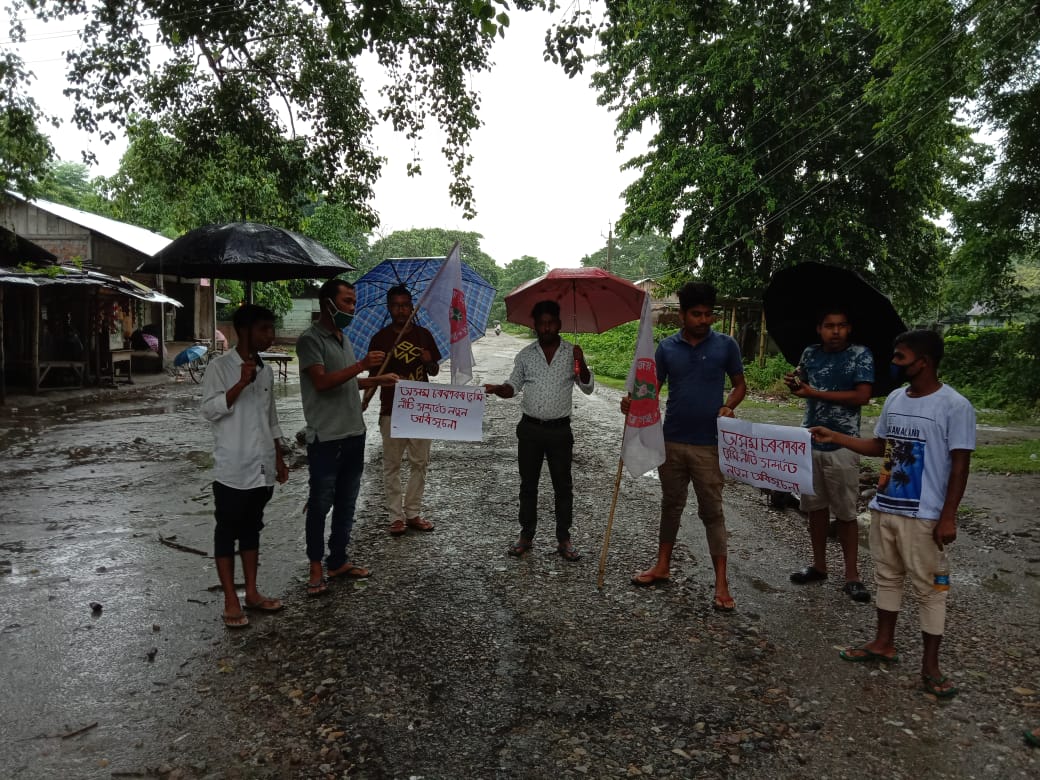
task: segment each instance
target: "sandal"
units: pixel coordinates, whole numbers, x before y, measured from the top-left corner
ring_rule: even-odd
[[[521,537],[506,550],[511,557],[520,557],[532,549],[532,540]]]
[[[225,626],[230,629],[243,629],[249,626],[249,619],[242,610],[236,613],[231,613],[223,612],[222,617]]]
[[[894,653],[890,656],[885,655],[874,652],[865,647],[851,647],[844,649],[839,652],[839,656],[844,660],[849,662],[856,663],[879,661],[890,663],[899,663],[900,658],[898,652]]]
[[[581,558],[581,554],[574,547],[569,540],[558,543],[557,551],[564,560],[573,562],[577,561]]]
[[[362,579],[367,578],[371,575],[371,571],[363,567],[358,566],[350,561],[335,569],[330,570],[326,573],[329,579],[334,579],[342,576],[354,579]]]
[[[411,529],[423,532],[430,532],[434,531],[435,527],[433,523],[426,519],[421,517],[416,517],[407,520],[406,523],[407,527]]]
[[[1040,735],[1036,734],[1040,729],[1034,731],[1024,730],[1023,732],[1023,736],[1027,744],[1031,745],[1033,747],[1040,747]]]
[[[922,682],[924,691],[935,696],[940,699],[947,699],[958,695],[959,689],[950,682],[948,677],[944,675],[938,679],[926,674],[922,676]]]
[[[284,608],[284,604],[278,599],[268,598],[264,598],[259,601],[254,603],[246,602],[244,606],[245,610],[252,610],[271,613],[280,611]]]
[[[804,584],[826,580],[828,576],[826,572],[822,572],[809,565],[790,575],[790,581],[795,584]]]
[[[716,612],[733,612],[735,609],[735,602],[731,597],[723,599],[724,598],[715,595],[712,606]]]
[[[306,592],[309,597],[315,597],[323,595],[328,592],[328,584],[326,579],[322,578],[316,582],[308,582],[306,585]]]
[[[854,601],[861,603],[869,603],[871,599],[870,592],[861,581],[848,581],[843,588],[843,592],[847,595]]]
[[[389,533],[393,536],[399,536],[405,534],[407,530],[406,523],[402,519],[394,520],[389,527]]]
[[[656,575],[647,570],[636,575],[631,578],[631,583],[638,587],[649,587],[654,586],[660,583],[663,584],[670,582],[670,577]]]

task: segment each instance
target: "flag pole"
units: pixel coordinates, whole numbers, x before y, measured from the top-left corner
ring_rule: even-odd
[[[393,346],[395,348],[423,306],[427,296],[427,292],[434,284],[446,265],[449,257],[456,251],[460,243],[456,241],[451,250],[445,257],[445,262],[431,280],[419,301],[413,306],[413,310],[402,329],[396,336]],[[377,388],[371,387],[364,391],[362,402],[362,411],[366,410]],[[393,348],[386,355],[375,377],[384,372],[393,354]]]
[[[609,512],[607,525],[600,557],[598,573],[597,588],[601,590],[604,584],[606,563],[609,544],[616,507],[618,499],[624,462],[623,456],[619,456],[618,466],[614,484],[613,495]],[[624,442],[625,429],[623,426],[622,433],[622,447]]]

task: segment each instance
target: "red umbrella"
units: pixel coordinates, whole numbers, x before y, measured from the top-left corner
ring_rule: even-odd
[[[507,321],[530,327],[532,323],[531,312],[535,304],[544,300],[556,301],[560,305],[563,328],[573,333],[602,333],[618,325],[640,318],[645,291],[633,284],[598,267],[573,269],[553,269],[543,276],[520,285],[505,297]]]

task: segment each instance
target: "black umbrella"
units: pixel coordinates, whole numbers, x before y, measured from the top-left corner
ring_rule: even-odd
[[[851,342],[869,347],[875,360],[875,379],[871,393],[874,397],[887,395],[896,386],[889,373],[894,338],[907,329],[890,300],[855,272],[834,266],[813,262],[807,262],[776,272],[772,277],[763,297],[767,331],[778,345],[786,360],[793,365],[797,364],[805,347],[820,342],[816,329],[817,315],[821,308],[833,304],[845,309],[852,327]]]
[[[187,278],[221,278],[251,282],[306,278],[329,278],[355,269],[316,240],[286,229],[250,222],[240,222],[204,226],[182,235],[139,267],[137,272],[174,275]]]

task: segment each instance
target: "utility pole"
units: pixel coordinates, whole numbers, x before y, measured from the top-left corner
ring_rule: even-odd
[[[605,270],[610,272],[612,267],[613,243],[613,232],[612,223],[608,223],[608,233],[607,250]]]

